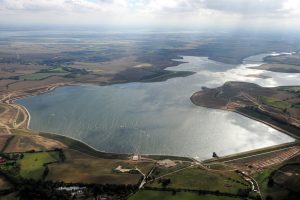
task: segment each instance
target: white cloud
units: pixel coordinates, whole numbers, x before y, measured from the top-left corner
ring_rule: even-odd
[[[182,24],[220,23],[236,23],[244,18],[249,18],[246,20],[256,20],[258,19],[267,21],[274,20],[281,20],[284,18],[294,18],[290,20],[298,24],[298,18],[300,14],[300,1],[294,0],[0,0],[0,23],[11,22],[38,22],[42,23],[54,20],[58,23],[108,23],[112,22],[117,23],[156,23],[161,24],[165,23]]]
[[[271,17],[275,18],[288,17],[293,17],[300,16],[300,1],[296,0],[204,0],[203,3],[206,8],[231,13],[236,13],[242,16],[261,17]]]

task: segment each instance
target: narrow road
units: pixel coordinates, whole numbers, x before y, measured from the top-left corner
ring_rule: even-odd
[[[163,177],[173,174],[186,169],[191,167],[195,165],[191,165],[186,167],[185,167],[174,171],[163,175],[154,179],[155,180],[156,180]]]
[[[136,167],[137,172],[138,171],[142,174],[143,178],[143,179],[140,185],[139,184],[139,189],[141,189],[146,183],[146,176],[140,169]]]

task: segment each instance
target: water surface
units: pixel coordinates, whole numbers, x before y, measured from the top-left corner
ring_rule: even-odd
[[[291,85],[300,84],[300,78],[298,74],[284,74],[247,68],[260,63],[263,56],[259,55],[245,59],[244,64],[237,66],[216,62],[203,57],[184,57],[182,61],[189,62],[168,69],[173,70],[186,70],[198,72],[191,76],[171,79],[164,82],[144,83],[131,83],[106,86],[96,86],[90,85],[61,87],[49,93],[20,99],[16,102],[27,107],[31,115],[30,128],[38,131],[51,132],[73,137],[81,140],[102,151],[121,153],[164,154],[196,157],[200,159],[210,158],[214,151],[220,155],[224,155],[293,141],[292,138],[268,126],[232,112],[210,109],[196,106],[191,103],[189,98],[195,92],[200,90],[202,86],[215,87],[222,85],[226,81],[245,81],[257,83],[263,86]],[[250,74],[261,74],[273,78],[263,79],[245,76]]]

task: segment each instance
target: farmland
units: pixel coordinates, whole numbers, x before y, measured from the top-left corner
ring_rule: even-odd
[[[63,76],[69,74],[67,73],[36,73],[32,74],[28,74],[24,75],[18,77],[19,80],[33,80],[33,81],[45,79],[51,76]]]
[[[28,153],[23,153],[24,157],[16,162],[20,165],[20,176],[24,178],[41,179],[45,170],[45,166],[46,164],[59,161],[59,157],[57,152],[53,151],[54,152],[48,152]]]
[[[156,33],[146,34],[80,34],[62,35],[50,32],[36,37],[1,36],[0,45],[0,89],[2,101],[0,108],[0,142],[1,155],[7,160],[0,166],[0,171],[10,177],[9,181],[0,177],[0,188],[14,187],[13,199],[23,185],[30,187],[38,186],[43,191],[50,188],[42,184],[50,184],[52,193],[57,190],[57,181],[65,187],[82,185],[86,188],[87,198],[94,199],[95,194],[110,193],[124,190],[130,193],[137,192],[129,199],[168,199],[239,200],[241,196],[248,198],[259,198],[259,193],[254,193],[249,182],[237,169],[243,169],[256,179],[261,188],[263,199],[270,195],[273,199],[280,200],[287,196],[294,198],[299,190],[299,162],[291,158],[298,153],[296,147],[273,152],[278,149],[263,149],[260,153],[270,152],[266,155],[254,156],[257,152],[249,153],[247,158],[240,155],[235,155],[236,162],[227,162],[226,158],[212,159],[213,163],[196,161],[190,158],[172,156],[154,155],[141,156],[140,160],[134,162],[131,154],[119,154],[100,152],[81,142],[64,136],[47,133],[35,132],[27,128],[28,117],[24,109],[13,103],[15,99],[42,93],[64,85],[92,83],[98,85],[133,82],[150,82],[165,81],[171,78],[189,76],[195,73],[188,71],[170,71],[165,68],[183,63],[180,59],[182,55],[195,56],[204,56],[216,61],[221,61],[228,64],[241,64],[245,57],[264,52],[290,50],[297,47],[296,43],[280,41],[274,44],[274,38],[267,37],[253,40],[250,36],[231,37],[203,36],[193,33],[185,35],[170,33],[161,35]],[[202,106],[232,110],[266,122],[293,135],[299,136],[299,86],[271,88],[264,88],[253,84],[229,82],[219,89],[207,89],[208,94]],[[271,61],[268,57],[266,66],[282,72],[298,72],[298,63],[287,62],[282,58]],[[163,166],[158,163],[166,159],[175,164],[171,166]],[[130,170],[126,172],[117,171],[119,167]],[[139,185],[144,177],[146,185]],[[255,78],[272,78],[262,75]],[[137,191],[138,185],[146,188]],[[275,184],[270,188],[270,180]],[[125,185],[134,185],[126,189]],[[195,98],[193,102],[199,104]],[[277,164],[284,161],[283,165]]]
[[[282,111],[283,111],[291,107],[292,105],[292,104],[286,101],[283,101],[279,99],[270,97],[260,96],[260,99],[263,104],[269,106],[279,109]]]
[[[17,129],[13,129],[11,130],[14,135],[13,139],[12,139],[6,147],[4,152],[8,153],[13,152],[21,152],[32,151],[32,150],[36,151],[53,150],[59,148],[63,148],[67,147],[60,142],[52,139],[49,139],[42,137],[35,133],[28,131]]]
[[[123,160],[103,159],[87,155],[77,151],[73,150],[65,151],[66,158],[65,162],[61,163],[56,163],[49,165],[49,175],[47,176],[47,180],[58,181],[63,181],[69,183],[91,183],[114,184],[137,184],[141,178],[141,174],[115,173],[117,172],[112,171],[119,166],[130,167],[133,169],[137,167],[146,173],[153,167],[153,163],[149,162],[143,163],[133,163],[129,161]],[[76,176],[73,175],[76,174]]]
[[[237,194],[239,190],[249,189],[248,183],[243,180],[242,177],[234,172],[228,172],[218,173],[213,171],[209,171],[198,167],[193,167],[182,170],[176,173],[165,176],[161,179],[170,179],[170,184],[167,185],[166,188],[179,189],[187,189],[194,190],[209,191],[213,192],[214,191],[225,192],[233,194]],[[146,186],[153,188],[160,188],[164,187],[159,178],[153,182],[150,181]]]

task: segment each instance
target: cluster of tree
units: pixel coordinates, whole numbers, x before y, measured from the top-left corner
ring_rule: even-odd
[[[62,66],[54,66],[56,67],[52,67],[47,69],[43,69],[38,72],[41,73],[64,73],[68,72],[74,75],[75,74],[79,74],[81,75],[88,74],[87,70],[83,69],[79,69],[70,67]],[[61,70],[55,71],[55,69],[58,69],[56,68],[61,68]]]
[[[18,177],[13,176],[4,172],[0,171],[0,175],[4,176],[13,186],[12,192],[16,192],[17,195],[20,200],[45,199],[50,200],[67,200],[75,198],[73,197],[70,191],[58,190],[59,187],[69,187],[73,186],[84,187],[83,195],[87,197],[97,197],[104,194],[111,197],[119,199],[124,199],[134,192],[138,190],[138,185],[128,185],[120,184],[122,185],[112,184],[86,184],[78,183],[78,184],[58,182],[47,181],[41,180],[25,179]],[[44,173],[45,177],[49,171],[46,166]]]
[[[163,186],[164,188],[170,184],[171,183],[171,179],[167,178],[168,179],[161,178],[163,179],[159,179],[158,182],[162,184],[162,188]]]
[[[238,180],[234,179],[230,177],[226,177],[228,178],[226,179],[236,183],[246,186],[249,186],[249,184],[247,184]]]
[[[7,158],[10,160],[16,160],[23,159],[24,158],[24,154],[22,153],[9,153],[11,154],[6,154]]]
[[[43,173],[42,177],[43,181],[47,176],[49,174],[49,170],[48,166],[46,166]]]
[[[99,184],[95,184],[87,186],[88,187],[95,198],[99,195],[101,194],[105,194],[109,196],[120,197],[126,197],[130,194],[134,192],[138,189],[138,186],[136,185],[128,185],[120,184],[122,185],[111,184],[107,184],[103,185]]]
[[[240,189],[242,188],[238,189],[237,195],[238,194],[240,196],[245,196],[245,197],[249,196],[249,195],[251,191],[251,189]]]
[[[61,162],[64,162],[66,159],[66,157],[62,149],[57,149],[57,150],[59,154],[59,158]]]
[[[17,175],[19,173],[20,169],[20,164],[19,164],[15,161],[11,161],[7,162],[3,164],[2,163],[0,169],[3,173],[13,175]]]
[[[23,179],[20,183],[18,189],[17,196],[22,200],[43,199],[52,200],[56,200],[58,199],[63,200],[67,200],[71,199],[71,195],[68,191],[57,190],[58,186],[58,184],[50,181],[42,181],[38,180],[38,181],[31,179]]]

